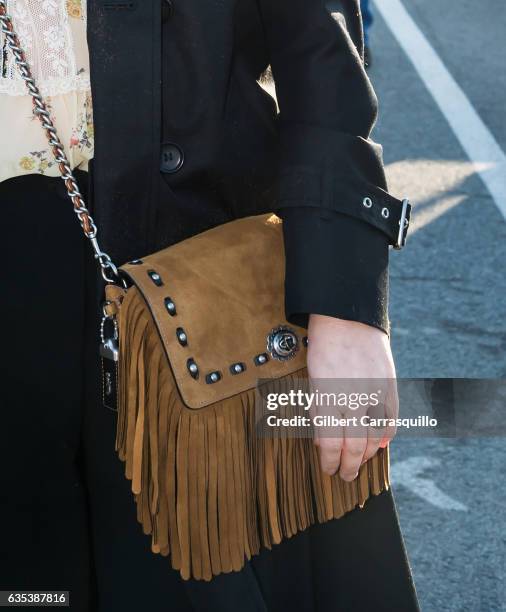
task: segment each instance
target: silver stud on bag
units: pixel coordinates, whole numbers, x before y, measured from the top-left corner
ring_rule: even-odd
[[[390,218],[389,217],[389,212],[388,208],[384,207],[381,212],[382,216],[386,219]]]
[[[148,274],[151,279],[156,286],[162,286],[163,284],[161,277],[156,271],[152,270],[148,270]]]
[[[369,209],[370,208],[371,208],[373,203],[371,198],[369,197],[365,197],[363,200],[363,206]]]
[[[197,365],[193,358],[189,358],[187,361],[187,367],[190,374],[194,379],[197,379],[199,375],[199,370]]]
[[[141,265],[143,263],[142,259],[135,259],[128,262],[131,265]]]
[[[208,384],[212,384],[218,382],[221,378],[221,374],[219,371],[215,371],[210,373],[206,376],[206,383]]]
[[[308,346],[308,336],[304,336],[302,339],[303,346],[306,347]]]
[[[166,309],[171,316],[175,316],[177,314],[175,305],[171,298],[170,297],[166,297],[164,301]]]
[[[254,357],[254,362],[257,366],[265,364],[268,360],[269,359],[267,354],[266,353],[262,353]]]
[[[176,331],[176,336],[179,342],[182,346],[186,346],[188,343],[188,339],[186,333],[183,328],[179,327]]]
[[[246,368],[245,364],[240,362],[236,363],[235,363],[230,366],[230,370],[231,374],[236,375],[242,373]]]

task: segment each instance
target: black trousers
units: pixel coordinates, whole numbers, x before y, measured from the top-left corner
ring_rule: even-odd
[[[150,553],[149,538],[143,535],[135,517],[135,505],[121,464],[114,451],[115,413],[101,406],[97,349],[100,294],[94,262],[63,189],[62,180],[33,175],[0,182],[0,210],[3,216],[2,335],[3,354],[0,467],[0,589],[70,590],[71,610],[114,612],[146,610],[150,612],[224,612],[240,610],[244,612],[411,611],[419,609],[390,491],[368,501],[364,509],[352,511],[341,519],[313,527],[254,558],[241,572],[219,576],[209,583],[195,581],[183,582],[165,558]],[[86,188],[86,175],[79,175],[82,185]]]

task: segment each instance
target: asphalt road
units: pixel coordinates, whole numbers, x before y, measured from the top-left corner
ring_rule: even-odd
[[[392,339],[399,377],[446,377],[499,378],[506,376],[506,338],[504,322],[506,311],[506,224],[497,204],[478,175],[441,110],[414,67],[394,35],[376,9],[376,21],[370,35],[374,62],[369,72],[380,101],[380,116],[373,138],[383,144],[390,192],[398,196],[409,195],[414,204],[414,217],[406,250],[392,253],[391,280]],[[468,437],[461,439],[399,439],[392,445],[392,470],[397,506],[423,612],[467,611],[486,612],[506,610],[506,520],[505,437]],[[506,54],[503,42],[506,31],[506,6],[503,0],[450,0],[435,2],[428,0],[403,0],[404,6],[504,152],[506,148],[505,96],[506,92]],[[476,405],[479,411],[487,411],[488,405]]]

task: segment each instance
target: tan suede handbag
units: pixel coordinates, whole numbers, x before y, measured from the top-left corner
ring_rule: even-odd
[[[388,449],[382,449],[362,466],[353,483],[320,472],[317,452],[310,438],[257,435],[257,380],[270,380],[277,391],[290,389],[296,380],[307,378],[305,329],[287,323],[284,311],[284,247],[281,220],[272,214],[239,219],[205,232],[170,247],[117,268],[98,245],[95,226],[83,200],[48,111],[33,78],[5,7],[5,0],[0,0],[0,19],[7,42],[14,55],[52,149],[85,236],[90,240],[106,283],[101,348],[104,404],[118,410],[116,448],[130,479],[144,533],[151,534],[153,552],[170,556],[171,565],[182,577],[208,580],[221,573],[240,570],[251,556],[316,523],[336,518],[365,502],[369,496],[389,488]]]

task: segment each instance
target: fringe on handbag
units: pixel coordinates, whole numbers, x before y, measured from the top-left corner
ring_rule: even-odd
[[[284,312],[284,251],[281,221],[273,215],[261,215],[232,221],[117,269],[107,254],[100,249],[95,225],[86,207],[47,108],[36,85],[3,0],[0,0],[0,20],[5,37],[33,100],[34,112],[42,123],[83,231],[90,242],[107,285],[102,328],[103,404],[118,410],[116,449],[124,464],[137,504],[137,516],[145,533],[151,535],[153,552],[168,556],[182,577],[208,580],[221,573],[240,570],[251,556],[316,523],[340,517],[389,487],[388,449],[382,449],[362,466],[354,482],[344,482],[337,474],[331,477],[321,472],[312,439],[285,436],[271,437],[258,435],[257,388],[259,379],[270,381],[276,391],[290,390],[296,382],[307,378],[304,329],[286,323]],[[400,234],[404,231],[406,211],[403,207]]]
[[[240,569],[262,547],[269,547],[317,522],[327,521],[365,503],[368,497],[388,488],[388,448],[381,451],[362,466],[354,482],[345,482],[337,475],[330,477],[320,470],[317,452],[311,439],[284,436],[265,437],[259,429],[262,412],[258,406],[257,379],[265,379],[270,391],[287,393],[307,377],[304,329],[289,325],[284,318],[284,254],[280,219],[267,215],[235,220],[172,246],[160,252],[122,267],[133,284],[127,291],[111,284],[106,289],[109,313],[118,317],[119,336],[117,449],[137,502],[137,516],[146,534],[152,535],[152,551],[170,556],[171,564],[183,577],[210,580],[213,575]]]

